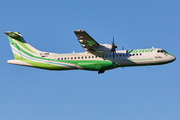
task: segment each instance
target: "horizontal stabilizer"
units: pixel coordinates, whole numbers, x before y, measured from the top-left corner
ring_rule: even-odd
[[[20,37],[22,37],[20,33],[16,32],[9,31],[5,32],[6,35],[13,38]]]
[[[20,65],[24,66],[28,66],[33,67],[33,66],[27,63],[16,59],[11,59],[13,60],[8,60],[7,63],[12,64]]]

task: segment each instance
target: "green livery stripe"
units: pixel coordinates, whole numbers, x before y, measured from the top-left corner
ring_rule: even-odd
[[[52,62],[56,61],[55,62],[62,62],[57,64],[59,64],[64,63],[65,66],[69,67],[74,68],[73,66],[66,64],[67,63],[77,65],[85,69],[96,70],[101,69],[102,65],[103,67],[103,69],[111,69],[116,68],[115,64],[114,64],[110,61],[93,60],[65,60],[67,61],[62,60],[58,60],[46,58],[44,58],[36,56],[33,55],[24,50],[20,47],[11,39],[10,38],[10,43],[16,48],[24,54],[30,57],[35,58],[41,60],[46,60],[48,62],[52,61]],[[20,60],[24,60],[24,62],[28,63],[34,66],[35,67],[46,69],[50,69],[48,68],[46,63],[36,62],[33,61],[28,59],[28,58],[26,59],[20,56],[14,54],[15,58]],[[58,67],[60,66],[52,65],[53,63],[52,63],[50,68],[53,70],[64,69],[62,66],[62,68]],[[69,68],[65,68],[67,69]],[[28,62],[29,61],[31,62]],[[55,63],[56,64],[58,63]]]
[[[61,62],[65,64],[65,66],[73,68],[75,67],[71,66],[70,66],[64,63],[68,63],[77,65],[85,69],[94,70],[102,69],[101,68],[103,65],[103,69],[107,69],[106,70],[115,68],[116,67],[115,64],[114,65],[111,61],[107,61],[93,60],[72,60],[74,61],[70,60],[65,60],[67,61],[59,60],[55,61],[54,59],[50,59],[38,57],[30,54],[19,47],[20,51],[27,55],[27,56],[31,56],[30,57],[39,59],[43,60],[47,60],[47,62],[53,61],[57,62]],[[23,57],[18,56],[14,54],[15,58],[19,58],[17,59],[21,60],[25,59],[26,61],[24,62],[26,62],[34,66],[39,68],[43,67],[43,69],[48,69],[50,68],[47,68],[47,64],[46,63],[36,62],[33,61],[29,63],[30,62],[27,62],[28,60],[31,61],[31,60],[23,58]],[[66,68],[60,68],[59,66],[55,67],[55,65],[52,65],[51,69],[53,70],[64,69]],[[32,62],[37,63],[41,63],[39,64],[32,64]],[[14,43],[13,45],[16,47]],[[79,63],[81,64],[78,64]],[[46,66],[43,66],[44,65]]]
[[[64,60],[57,60],[45,58],[35,56],[25,51],[21,48],[18,46],[18,48],[16,43],[14,43],[14,41],[10,42],[12,43],[13,42],[13,44],[11,44],[25,54],[31,57],[44,60],[58,61],[64,62]],[[86,62],[86,61],[91,62],[103,62],[107,63],[105,62],[112,63],[110,61],[106,61],[94,60],[72,60],[74,61],[70,60],[66,60],[65,64],[66,63],[78,64],[76,63],[81,62],[83,61]]]
[[[30,49],[21,41],[20,37],[15,37],[17,38],[14,38],[19,44],[27,50],[36,54],[38,53],[36,53]],[[8,36],[8,37],[10,44],[12,40],[14,42],[11,37]]]
[[[174,57],[176,57],[168,53],[164,52],[163,53]]]
[[[25,51],[20,47],[11,39],[10,38],[10,43],[16,48],[20,51],[29,56],[40,59],[45,60],[47,60],[47,58],[43,58],[35,56]]]
[[[51,59],[39,57],[33,55],[27,52],[20,47],[19,47],[12,39],[10,43],[20,51],[24,53],[24,54],[29,56],[35,58],[43,60],[47,60],[56,61],[53,59]],[[58,61],[60,61],[59,59]],[[67,63],[68,63],[68,62],[67,61]],[[70,63],[70,62],[69,61],[69,63]]]
[[[19,60],[27,63],[37,68],[45,69],[52,70],[50,69],[55,70],[60,70],[58,69],[63,70],[69,70],[66,68],[61,66],[51,65],[50,65],[47,63],[36,62],[28,59],[23,58],[19,58],[21,59],[17,59]],[[21,57],[15,54],[13,55],[16,56],[17,58]]]
[[[30,58],[29,56],[23,55],[22,55],[24,57],[29,59],[27,60],[34,60],[41,63],[47,62],[49,65],[49,63],[52,64],[60,65],[68,67],[75,69],[77,68],[75,67],[74,66],[63,63],[62,63],[55,61],[57,62],[53,62],[50,60],[43,61],[40,59]],[[14,51],[20,54],[21,54],[21,53],[12,48]],[[21,58],[17,58],[19,59],[23,58],[19,56],[17,56]]]

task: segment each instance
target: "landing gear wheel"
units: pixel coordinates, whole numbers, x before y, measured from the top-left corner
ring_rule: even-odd
[[[104,73],[106,71],[101,69],[98,71],[98,74]]]

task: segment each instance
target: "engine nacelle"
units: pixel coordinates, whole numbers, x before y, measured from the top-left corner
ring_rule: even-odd
[[[99,47],[94,49],[96,52],[111,52],[112,45],[108,44],[100,44]]]

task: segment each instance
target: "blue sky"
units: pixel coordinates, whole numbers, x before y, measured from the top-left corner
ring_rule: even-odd
[[[109,1],[105,0],[93,0],[89,1],[79,0],[68,0],[64,1],[54,0],[49,1],[45,0],[16,0],[0,1],[0,37],[1,41],[0,48],[1,53],[0,72],[0,120],[79,120],[161,120],[159,119],[168,120],[172,119],[175,120],[180,120],[180,87],[179,68],[180,64],[179,60],[180,26],[180,0],[153,0],[149,1],[145,0],[113,0]],[[27,42],[39,50],[58,53],[85,52],[79,43],[73,31],[78,29],[82,29],[87,31],[94,39],[100,43],[104,43],[111,44],[113,35],[115,36],[115,42],[119,50],[123,44],[126,49],[150,48],[153,46],[157,48],[162,48],[178,58],[173,63],[157,66],[118,68],[104,73],[100,75],[95,72],[78,70],[72,71],[50,71],[7,64],[6,61],[13,58],[7,37],[4,33],[6,31],[17,31],[21,33]]]

